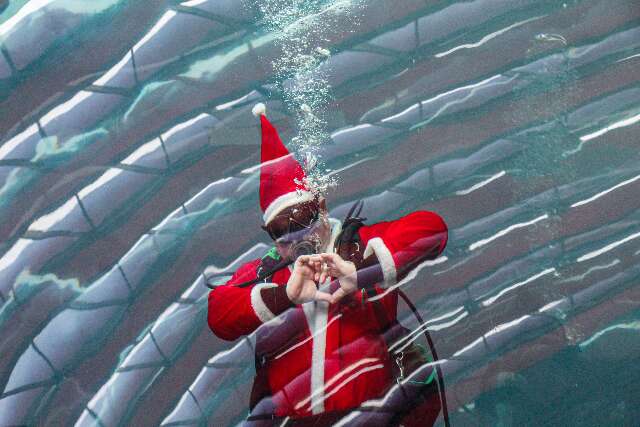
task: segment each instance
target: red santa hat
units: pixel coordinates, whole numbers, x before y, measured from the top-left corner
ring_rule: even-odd
[[[291,206],[314,199],[314,194],[304,185],[306,176],[302,167],[283,144],[276,130],[265,116],[266,108],[264,104],[260,103],[255,105],[252,111],[255,117],[260,117],[262,133],[261,157],[260,194],[260,206],[264,213],[263,218],[265,224],[269,223],[279,212]]]

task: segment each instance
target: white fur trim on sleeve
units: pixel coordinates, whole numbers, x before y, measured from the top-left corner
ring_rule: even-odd
[[[264,103],[257,103],[252,109],[252,114],[256,117],[258,117],[265,114],[266,112],[266,107]]]
[[[391,253],[380,237],[376,237],[369,240],[362,256],[365,258],[373,253],[376,255],[381,265],[384,279],[383,287],[387,287],[395,285],[397,281],[397,270]]]
[[[261,322],[265,323],[275,318],[276,317],[269,309],[264,302],[261,295],[261,289],[268,288],[277,287],[278,285],[274,283],[259,283],[254,286],[251,291],[251,304],[254,311]]]

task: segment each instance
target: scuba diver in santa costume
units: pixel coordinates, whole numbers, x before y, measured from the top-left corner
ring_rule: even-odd
[[[260,117],[262,130],[260,200],[264,223],[262,227],[275,242],[275,247],[262,258],[244,263],[224,285],[213,286],[208,299],[208,324],[216,336],[231,341],[256,331],[256,375],[251,396],[249,424],[287,420],[295,425],[331,425],[367,400],[380,398],[396,383],[394,361],[388,352],[397,320],[398,289],[393,287],[416,266],[441,254],[447,242],[447,225],[435,212],[417,211],[398,219],[365,225],[362,218],[348,216],[344,223],[329,217],[324,199],[305,186],[305,174],[301,166],[282,143],[276,130],[266,117],[264,104],[257,104],[252,112]],[[433,381],[430,388],[431,398],[409,403],[415,416],[399,414],[393,420],[404,425],[432,425],[442,407]]]

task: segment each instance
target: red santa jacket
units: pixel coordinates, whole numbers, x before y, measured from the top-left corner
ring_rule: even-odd
[[[256,331],[257,376],[263,379],[269,395],[266,407],[277,416],[302,417],[327,411],[345,410],[356,407],[366,400],[381,396],[391,384],[391,360],[382,334],[396,317],[397,294],[392,287],[419,262],[435,258],[444,250],[447,240],[447,227],[443,220],[434,212],[418,211],[396,220],[362,226],[358,231],[364,250],[364,257],[374,253],[382,269],[383,281],[374,287],[377,295],[372,303],[363,292],[357,292],[346,297],[337,304],[330,305],[324,302],[310,302],[295,306],[286,298],[285,287],[291,273],[289,269],[280,270],[273,275],[270,283],[261,283],[241,288],[234,285],[256,278],[261,260],[253,260],[241,266],[227,283],[212,290],[209,295],[208,323],[213,332],[222,339],[233,340]],[[340,229],[340,222],[333,220],[331,249]]]

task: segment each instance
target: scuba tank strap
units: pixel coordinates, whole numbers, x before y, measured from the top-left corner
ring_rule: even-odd
[[[241,288],[251,286],[260,282],[265,282],[278,271],[291,265],[294,261],[285,260],[280,257],[275,247],[269,250],[261,259],[261,262],[257,270],[257,277],[251,280],[235,285],[236,286]],[[206,281],[205,285],[211,289],[216,287],[212,284]]]

